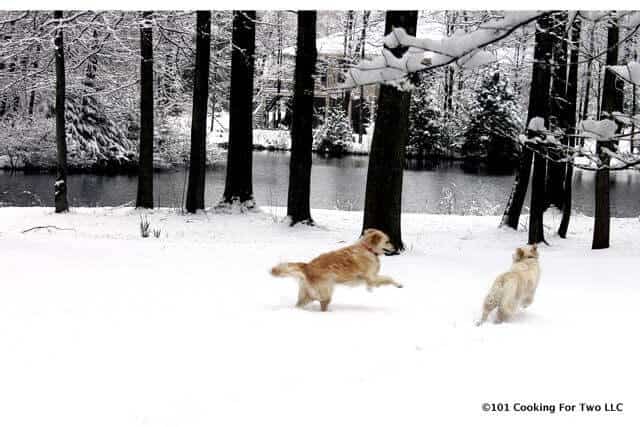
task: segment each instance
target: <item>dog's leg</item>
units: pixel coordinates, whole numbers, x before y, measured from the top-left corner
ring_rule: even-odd
[[[331,301],[333,290],[333,286],[329,285],[319,286],[318,290],[319,298],[321,306],[321,311],[326,312]]]
[[[485,322],[487,321],[487,317],[489,317],[489,313],[491,313],[495,307],[494,305],[488,304],[485,302],[482,308],[482,317],[476,322],[476,326],[480,326],[481,325]]]
[[[489,314],[495,309],[497,304],[492,300],[488,298],[484,301],[483,307],[483,311],[481,319],[477,322],[476,321],[476,326],[479,326],[487,320]]]
[[[522,307],[525,308],[532,304],[535,295],[536,289],[536,283],[528,283],[528,288],[527,286],[526,294],[522,300]]]
[[[387,276],[376,276],[365,279],[368,287],[378,287],[384,285],[393,285],[399,288],[403,288],[403,285],[397,282],[393,279]]]
[[[312,300],[307,291],[305,286],[302,284],[299,285],[298,299],[296,305],[296,307],[302,308],[303,307],[310,303]]]
[[[321,309],[321,311],[326,312],[331,301],[331,299],[326,299],[328,300],[324,300],[320,301]]]
[[[516,302],[512,299],[508,298],[503,300],[498,308],[497,314],[497,318],[499,322],[506,321],[510,319],[513,315],[516,309]]]

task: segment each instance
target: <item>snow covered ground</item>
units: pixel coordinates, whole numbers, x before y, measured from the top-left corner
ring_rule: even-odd
[[[526,233],[497,229],[498,218],[404,214],[403,232],[407,250],[402,256],[382,258],[382,271],[404,283],[404,289],[337,288],[329,313],[322,313],[316,304],[304,310],[294,308],[297,287],[293,280],[273,278],[266,273],[273,264],[286,260],[304,260],[352,241],[359,234],[362,212],[314,210],[317,227],[289,227],[282,220],[285,208],[263,208],[261,212],[238,215],[208,213],[188,216],[167,208],[148,214],[153,227],[162,229],[161,238],[139,238],[139,212],[129,208],[77,208],[64,215],[54,215],[51,208],[1,208],[0,221],[0,425],[9,427],[242,426],[373,426],[561,425],[630,426],[640,421],[638,351],[640,223],[637,219],[614,219],[611,250],[590,251],[591,218],[573,218],[568,240],[550,237],[551,247],[541,247],[542,279],[535,303],[510,324],[474,326],[483,297],[495,275],[509,267],[512,249],[526,240]],[[601,412],[559,412],[559,403],[601,404]],[[515,412],[515,403],[555,405],[555,412]],[[509,413],[482,412],[482,403],[509,403]],[[604,404],[623,403],[622,413],[605,412]],[[52,225],[73,230],[39,229],[21,233],[25,228]]]

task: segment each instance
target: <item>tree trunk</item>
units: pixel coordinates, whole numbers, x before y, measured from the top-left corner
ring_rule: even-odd
[[[552,54],[552,38],[548,31],[551,26],[551,18],[547,16],[539,19],[535,35],[534,61],[532,75],[527,123],[534,117],[541,117],[545,119],[545,125],[548,125],[550,77],[550,62]],[[529,182],[532,166],[532,160],[534,156],[531,150],[525,146],[522,150],[518,169],[509,199],[500,225],[517,229]],[[536,180],[532,185],[532,197],[534,186],[536,195],[535,201],[540,204],[538,208],[544,210],[544,184],[546,172],[544,159],[538,162],[537,174],[534,173]],[[542,215],[537,211],[535,215]],[[532,134],[528,131],[530,138]],[[542,223],[540,218],[540,228]]]
[[[276,97],[277,101],[276,108],[275,121],[274,126],[276,129],[280,127],[280,123],[282,119],[281,114],[281,108],[280,104],[281,100],[282,78],[282,69],[283,49],[282,16],[282,12],[278,10],[277,15],[277,32],[278,36],[277,59],[277,72]]]
[[[56,181],[54,185],[55,203],[55,213],[67,212],[69,208],[67,196],[67,151],[65,125],[65,69],[64,56],[63,33],[61,22],[63,15],[62,11],[58,10],[54,12],[54,18],[60,27],[56,30],[55,39],[56,89],[56,134],[57,156],[57,172]]]
[[[232,65],[231,74],[229,142],[225,189],[222,204],[230,204],[236,201],[241,203],[250,209],[255,205],[253,197],[252,182],[252,117],[254,78],[255,26],[256,11],[234,11],[232,38]]]
[[[551,77],[551,68],[553,41],[553,36],[548,32],[553,23],[553,16],[545,16],[538,21],[539,25],[535,37],[534,64],[528,114],[528,121],[535,117],[543,117],[547,130],[549,127],[549,96]],[[544,236],[543,217],[545,209],[545,193],[546,159],[541,155],[534,152],[529,223],[529,244],[544,242]],[[534,136],[529,132],[530,137]]]
[[[349,10],[347,14],[347,18],[344,36],[344,51],[343,60],[345,64],[349,64],[351,59],[352,51],[352,41],[353,25],[355,16],[355,12],[353,10]],[[349,123],[351,123],[352,116],[351,115],[351,90],[347,89],[344,93],[343,106],[345,112],[347,116]],[[345,65],[345,72],[347,68]]]
[[[592,77],[592,67],[594,51],[595,35],[596,24],[594,21],[590,34],[589,55],[589,59],[587,63],[586,82],[584,95],[583,100],[583,108],[581,118],[582,120],[586,120],[588,116],[588,112],[590,97]]]
[[[293,115],[291,129],[291,150],[287,213],[291,221],[291,225],[301,222],[313,224],[310,211],[310,187],[312,160],[312,145],[313,139],[312,126],[313,112],[315,63],[317,58],[316,41],[316,11],[298,11],[298,23],[297,46],[294,82]]]
[[[512,187],[509,200],[508,201],[500,225],[509,227],[516,230],[519,224],[519,219],[525,199],[531,173],[533,154],[529,149],[523,148],[520,154],[519,164]]]
[[[571,48],[569,69],[566,94],[567,106],[565,110],[567,127],[568,133],[575,134],[578,111],[577,97],[580,41],[581,23],[580,18],[575,18],[571,32]],[[558,235],[562,238],[566,238],[570,217],[572,205],[572,189],[573,167],[571,162],[567,162],[566,165],[564,185],[564,197],[562,218],[558,231]],[[565,144],[572,146],[576,145],[572,137],[565,137]]]
[[[568,129],[567,118],[567,113],[568,103],[566,98],[567,82],[567,51],[568,47],[566,31],[568,16],[567,12],[562,12],[555,15],[554,23],[552,32],[554,36],[553,45],[553,58],[552,81],[550,105],[550,130],[554,131],[559,130],[566,133]],[[565,163],[549,161],[547,159],[547,168],[546,193],[545,207],[554,206],[559,209],[563,208],[565,197],[564,193]]]
[[[610,173],[609,169],[610,159],[603,149],[613,149],[614,144],[610,141],[596,141],[596,151],[600,159],[601,167],[596,173],[595,204],[594,227],[593,234],[592,249],[601,249],[608,248],[610,244],[610,206],[609,201],[610,183],[609,179]],[[616,76],[606,67],[604,78],[602,103],[601,108],[602,113],[612,120],[611,113],[615,111],[622,111],[621,98],[616,92]],[[617,65],[618,61],[618,52],[619,30],[616,19],[613,19],[608,28],[606,66]]]
[[[136,207],[149,208],[153,208],[153,130],[154,109],[153,94],[153,58],[152,35],[152,12],[148,11],[143,12],[143,20],[140,32],[141,54],[141,68],[140,127],[139,170]]]
[[[35,107],[35,102],[36,94],[35,90],[32,89],[29,94],[28,111],[29,116],[33,116]],[[39,66],[38,61],[37,59],[33,62],[32,66],[34,70],[37,70]],[[40,46],[39,44],[36,48],[36,59],[39,55],[40,51]]]
[[[363,134],[365,133],[365,129],[363,113],[364,100],[364,86],[360,86],[360,101],[358,104],[358,118],[359,118],[358,122],[359,126],[358,133],[358,141],[361,145],[363,141]],[[360,59],[364,60],[365,56],[366,38],[366,32],[371,11],[363,11],[363,25],[361,34],[360,47]]]
[[[196,21],[196,57],[193,98],[191,134],[191,145],[188,188],[187,193],[186,208],[188,212],[194,213],[199,209],[204,209],[206,153],[206,134],[208,94],[208,85],[210,58],[211,24],[211,11],[198,11]]]
[[[363,230],[369,228],[376,228],[388,234],[397,251],[402,251],[404,247],[401,236],[401,202],[404,158],[406,145],[408,138],[410,92],[401,91],[387,84],[380,87],[374,134],[372,140],[367,177]],[[385,34],[390,33],[393,27],[402,27],[411,35],[416,35],[418,11],[387,11],[385,25]],[[405,48],[390,50],[394,55],[399,56],[407,49]]]

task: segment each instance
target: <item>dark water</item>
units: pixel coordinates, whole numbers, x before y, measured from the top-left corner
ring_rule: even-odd
[[[407,212],[470,214],[501,214],[508,197],[513,181],[513,176],[492,176],[480,174],[465,174],[457,164],[430,170],[421,169],[415,165],[404,173],[403,210]],[[315,156],[313,160],[311,202],[312,208],[359,210],[363,208],[368,157],[353,156],[336,159],[327,159]],[[73,206],[116,206],[135,200],[137,176],[108,176],[85,174],[69,176],[69,189],[70,201]],[[289,154],[274,152],[254,152],[254,193],[258,204],[285,206],[287,197]],[[53,205],[53,175],[0,172],[0,203],[6,205]],[[640,173],[635,171],[612,172],[611,193],[612,215],[619,217],[640,216]],[[184,171],[156,173],[154,179],[156,205],[176,208],[181,205],[186,176]],[[589,215],[593,215],[594,173],[576,170],[574,177],[574,210]],[[206,174],[206,204],[214,205],[222,195],[225,177],[225,165],[221,164]]]

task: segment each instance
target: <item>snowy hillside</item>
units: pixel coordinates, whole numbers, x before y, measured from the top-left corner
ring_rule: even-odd
[[[405,284],[405,289],[337,289],[329,313],[321,313],[317,304],[305,310],[295,309],[296,285],[292,280],[269,277],[268,268],[283,260],[304,260],[352,241],[360,231],[362,212],[312,211],[318,226],[289,228],[282,220],[285,208],[264,208],[263,212],[242,215],[206,214],[184,216],[165,208],[148,215],[153,227],[163,230],[160,239],[139,237],[139,213],[129,208],[77,208],[67,215],[54,215],[51,208],[4,208],[0,210],[0,256],[3,274],[0,283],[0,425],[13,427],[242,426],[384,426],[531,425],[632,426],[640,419],[636,386],[639,382],[637,337],[639,289],[634,267],[640,255],[639,223],[637,219],[613,219],[611,250],[589,251],[591,218],[575,217],[567,241],[551,237],[551,247],[541,247],[542,278],[536,301],[510,324],[474,326],[483,297],[495,275],[509,267],[512,250],[526,240],[526,233],[497,229],[497,217],[467,217],[403,214],[406,253],[382,259],[382,271]],[[483,403],[624,402],[623,413],[483,413]],[[21,230],[52,224],[62,229]]]

